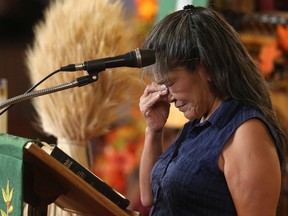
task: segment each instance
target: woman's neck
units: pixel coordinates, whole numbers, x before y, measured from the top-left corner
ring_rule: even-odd
[[[202,117],[200,121],[200,123],[201,123],[209,119],[209,118],[214,112],[221,104],[223,101],[223,100],[219,98],[216,96],[215,96],[211,105],[209,109],[208,108],[208,112],[204,115]]]

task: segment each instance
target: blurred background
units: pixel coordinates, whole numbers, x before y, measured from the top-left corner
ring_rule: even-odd
[[[197,5],[210,6],[221,12],[239,33],[243,42],[258,63],[261,70],[271,88],[273,103],[283,123],[287,126],[288,113],[287,109],[288,103],[287,89],[288,85],[288,0],[282,0],[200,0],[196,1],[182,0],[123,0],[124,9],[128,19],[134,18],[137,23],[137,33],[142,39],[152,25],[164,16],[188,3],[192,3]],[[138,167],[142,146],[145,125],[137,107],[134,107],[127,118],[118,121],[111,125],[111,130],[104,135],[99,136],[90,141],[90,153],[91,170],[124,195],[131,200],[131,208],[147,216],[148,209],[143,208],[139,201],[138,176]],[[44,17],[44,11],[52,1],[46,0],[0,0],[0,102],[23,93],[36,83],[31,83],[27,69],[25,58],[27,47],[33,43],[34,37],[33,27]],[[37,113],[31,101],[25,101],[14,106],[0,118],[0,131],[18,136],[42,140],[49,143],[57,143],[57,138],[50,134],[45,133],[37,126]],[[173,140],[179,129],[186,120],[182,116],[169,120],[167,126],[167,145]],[[283,188],[278,216],[288,216],[288,200],[287,195],[288,181],[284,175]],[[141,39],[139,40],[139,46],[141,46]],[[47,62],[42,62],[44,67]],[[109,18],[106,23],[109,25]]]

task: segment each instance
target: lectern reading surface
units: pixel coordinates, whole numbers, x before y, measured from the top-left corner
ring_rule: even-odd
[[[64,210],[79,213],[83,215],[104,216],[117,216],[140,215],[137,213],[126,209],[122,209],[74,173],[58,161],[43,150],[35,143],[29,143],[25,146],[24,153],[24,176],[23,180],[24,184],[24,202],[25,202],[32,206],[40,209],[39,211],[43,213],[49,204],[54,203]]]

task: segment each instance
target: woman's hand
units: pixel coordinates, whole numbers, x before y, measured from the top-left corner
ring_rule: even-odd
[[[166,122],[169,115],[170,105],[168,98],[168,93],[169,95],[168,88],[164,85],[158,85],[154,83],[148,85],[144,91],[144,92],[140,99],[140,103],[139,104],[140,110],[143,115],[147,125],[147,129],[148,129],[155,132],[162,130]]]
[[[159,85],[152,83],[146,87],[143,94],[140,99],[140,103],[139,104],[140,110],[143,115],[147,125],[146,127],[144,148],[142,153],[140,167],[140,177],[139,181],[140,185],[141,197],[142,204],[145,206],[151,206],[153,203],[153,198],[150,179],[151,170],[162,152],[162,136],[163,128],[167,120],[169,113],[170,107],[169,98],[168,100],[169,92],[165,85]]]

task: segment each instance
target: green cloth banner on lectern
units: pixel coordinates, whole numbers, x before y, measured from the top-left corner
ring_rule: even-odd
[[[26,143],[31,141],[27,139],[7,134],[0,134],[0,188],[1,192],[0,199],[0,216],[21,216],[23,209],[23,194],[22,185],[23,163],[23,148]]]

